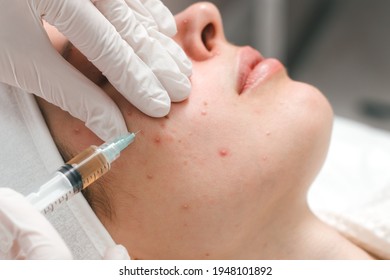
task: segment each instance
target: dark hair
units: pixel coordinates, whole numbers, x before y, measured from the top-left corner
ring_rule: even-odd
[[[82,191],[82,193],[92,209],[99,218],[103,218],[111,220],[113,219],[114,213],[112,206],[111,200],[110,189],[105,186],[109,185],[109,180],[107,177],[103,177],[96,181],[91,185]]]

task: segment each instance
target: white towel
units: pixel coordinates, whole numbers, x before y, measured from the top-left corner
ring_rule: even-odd
[[[338,230],[354,242],[379,258],[390,259],[390,133],[338,117],[335,121],[329,154],[324,166],[309,192],[309,205],[318,217]]]
[[[333,211],[318,211],[317,213],[322,220],[339,230],[343,234],[361,247],[375,256],[382,259],[390,259],[390,188],[387,188],[373,196],[360,205],[356,205],[340,213]]]

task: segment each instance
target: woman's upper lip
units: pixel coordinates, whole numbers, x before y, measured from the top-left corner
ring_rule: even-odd
[[[251,72],[255,67],[257,65],[264,59],[262,55],[257,51],[251,47],[247,46],[248,47],[244,47],[240,50],[238,60],[239,58],[238,67],[238,74],[237,89],[239,94],[241,94],[244,89],[247,79],[249,76]]]

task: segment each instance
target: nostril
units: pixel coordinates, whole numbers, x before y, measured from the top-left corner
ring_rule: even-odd
[[[202,31],[201,35],[202,41],[204,45],[208,51],[211,51],[213,47],[213,40],[211,40],[215,37],[216,29],[215,31],[215,26],[211,23],[210,23],[206,25]]]

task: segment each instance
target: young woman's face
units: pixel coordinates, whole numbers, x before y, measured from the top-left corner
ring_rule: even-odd
[[[114,165],[105,188],[113,214],[111,219],[106,218],[104,213],[97,212],[115,240],[127,247],[131,255],[140,258],[233,258],[238,249],[248,249],[272,211],[280,201],[289,196],[291,200],[305,200],[305,192],[321,166],[327,151],[331,131],[332,111],[327,101],[317,89],[309,85],[292,81],[279,61],[272,59],[265,59],[251,47],[235,47],[225,40],[219,12],[212,4],[202,3],[192,6],[176,16],[178,31],[175,40],[181,45],[193,62],[192,91],[188,100],[173,105],[167,118],[155,119],[145,116],[130,104],[108,84],[102,86],[115,100],[123,113],[130,131],[140,131],[135,141]],[[70,119],[65,127],[59,123],[64,123],[58,115],[49,122],[53,133],[62,144],[77,152],[91,144],[95,144],[99,140],[77,120]],[[71,53],[69,57],[70,63],[74,57]]]

